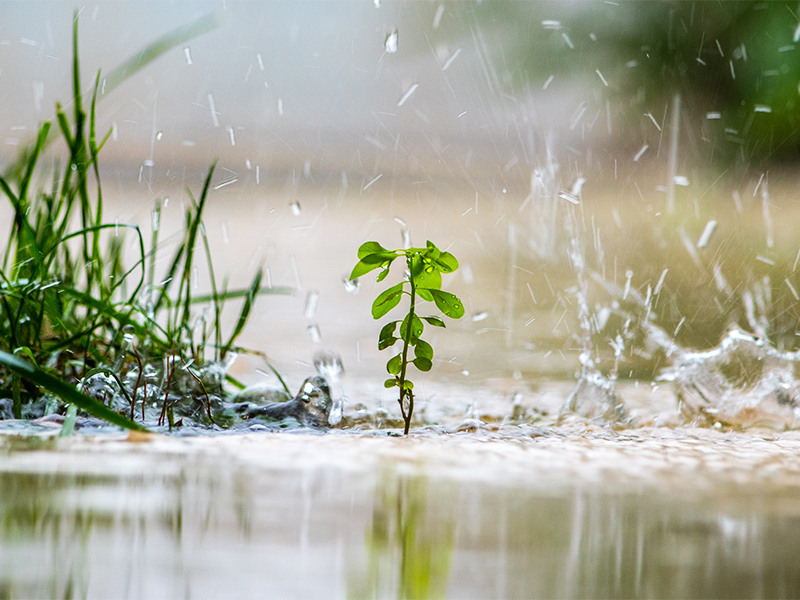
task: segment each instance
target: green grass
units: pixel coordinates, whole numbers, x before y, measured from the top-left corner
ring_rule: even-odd
[[[34,145],[25,149],[0,179],[0,190],[12,205],[13,217],[0,267],[0,398],[11,399],[14,418],[35,417],[55,411],[65,412],[67,403],[117,426],[144,430],[145,404],[160,403],[158,424],[174,424],[175,390],[192,397],[187,402],[198,404],[212,423],[210,393],[224,399],[219,367],[230,353],[238,350],[236,340],[244,329],[257,294],[290,293],[287,288],[261,288],[262,271],[258,268],[247,290],[218,288],[202,218],[216,164],[211,164],[198,200],[187,190],[191,205],[186,209],[184,233],[174,252],[165,275],[156,272],[156,257],[159,250],[158,227],[154,228],[148,250],[139,226],[104,222],[99,155],[110,133],[100,139],[95,128],[100,72],[96,77],[88,114],[84,108],[78,50],[78,15],[73,28],[72,109],[70,116],[57,104],[55,123],[43,122]],[[114,86],[142,67],[141,56],[149,62],[170,48],[219,25],[213,15],[158,39],[108,77]],[[201,244],[211,283],[211,294],[193,297],[191,281]],[[66,147],[65,156],[47,176],[40,163],[47,146],[60,135]],[[225,336],[220,318],[227,299],[244,298],[235,327]],[[134,236],[136,260],[128,266],[125,260],[125,236]],[[210,317],[195,314],[198,304],[211,304]],[[105,383],[100,387],[91,385],[93,378]],[[159,218],[161,206],[157,204],[154,217]]]

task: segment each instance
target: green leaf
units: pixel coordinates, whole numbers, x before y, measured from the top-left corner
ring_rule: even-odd
[[[411,323],[411,327],[410,336],[407,329],[410,315],[407,315],[403,320],[400,326],[400,335],[401,339],[408,339],[410,345],[414,345],[422,334],[424,329],[424,326],[421,320],[415,315],[413,315],[413,320]]]
[[[35,384],[46,389],[60,397],[64,401],[74,405],[98,418],[127,429],[143,431],[149,431],[145,427],[126,418],[90,397],[80,392],[72,386],[50,375],[38,367],[11,354],[0,351],[0,363],[14,372]]]
[[[418,370],[425,372],[430,371],[432,367],[432,361],[427,358],[416,358],[412,361]]]
[[[438,269],[443,273],[451,273],[457,270],[459,266],[457,259],[453,255],[448,252],[442,252],[440,256],[434,261]]]
[[[354,267],[349,277],[350,280],[354,280],[376,269],[386,266],[388,271],[388,266],[397,256],[381,254],[370,254],[361,259]]]
[[[430,289],[440,289],[442,282],[441,274],[431,261],[419,255],[414,255],[411,261],[411,275],[416,287]]]
[[[377,242],[369,241],[361,245],[357,252],[358,259],[362,259],[369,255],[385,253],[390,252],[384,248]]]
[[[400,373],[402,365],[402,355],[398,354],[393,357],[388,361],[386,366],[387,372],[394,375],[398,375]]]
[[[388,389],[397,386],[397,380],[395,379],[386,379],[384,382],[384,387]]]
[[[376,282],[380,283],[381,282],[388,276],[389,272],[389,268],[388,267],[381,271],[378,275],[376,281]]]
[[[381,330],[379,336],[379,340],[378,347],[380,351],[393,345],[399,338],[395,337],[394,335],[397,325],[400,321],[392,321],[384,326]]]
[[[426,242],[427,250],[424,255],[432,261],[436,261],[439,257],[442,252],[429,240]]]
[[[387,313],[399,303],[403,292],[403,282],[389,288],[380,294],[373,303],[372,308],[372,315],[374,319],[379,319]]]
[[[443,328],[446,326],[442,319],[438,317],[434,316],[429,316],[425,317],[420,317],[425,321],[429,323],[430,325]]]
[[[432,359],[434,354],[432,346],[428,343],[423,340],[419,339],[415,345],[415,356],[418,358],[423,358]]]
[[[416,291],[417,295],[422,299],[426,301],[431,302],[433,301],[433,297],[429,291],[423,288],[417,288]]]
[[[413,382],[410,380],[405,380],[403,387],[406,392],[413,390],[414,386]]]
[[[464,314],[464,307],[462,302],[453,294],[436,289],[429,289],[434,298],[434,302],[441,312],[447,316],[456,319],[461,318]]]

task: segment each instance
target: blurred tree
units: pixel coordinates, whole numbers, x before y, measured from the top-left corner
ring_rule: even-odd
[[[661,122],[670,97],[679,92],[683,99],[682,105],[698,131],[699,153],[712,159],[728,159],[735,155],[746,163],[800,157],[800,56],[796,47],[800,33],[798,2],[711,1],[593,2],[488,2],[479,5],[475,15],[481,26],[493,24],[505,30],[504,38],[515,40],[504,49],[514,84],[540,85],[549,77],[585,76],[608,82],[593,98],[615,117],[616,135],[629,136],[642,126],[644,113],[651,113]]]

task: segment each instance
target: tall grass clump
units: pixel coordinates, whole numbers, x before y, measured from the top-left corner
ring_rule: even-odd
[[[18,161],[0,178],[0,192],[10,201],[13,215],[0,265],[0,417],[20,419],[65,412],[74,417],[75,410],[65,411],[69,404],[105,421],[131,429],[144,429],[146,425],[178,425],[183,417],[198,423],[215,423],[214,411],[225,397],[226,367],[250,314],[256,296],[265,293],[287,293],[286,288],[262,288],[260,268],[246,290],[218,288],[202,218],[215,166],[211,164],[198,199],[187,190],[190,202],[185,214],[185,230],[164,274],[155,272],[161,205],[156,205],[149,251],[139,226],[104,222],[99,155],[111,132],[99,138],[95,127],[100,73],[96,77],[88,112],[84,109],[78,53],[77,16],[73,28],[72,97],[71,115],[58,104],[54,123],[42,123],[34,144],[22,152]],[[190,36],[210,29],[208,18],[156,41],[142,52],[151,59]],[[55,161],[48,181],[42,173],[42,157],[49,142],[59,135],[67,147],[62,160]],[[190,279],[198,259],[207,263],[211,284],[211,295],[194,296]],[[233,298],[244,298],[234,330],[224,336],[220,317],[226,301]],[[125,236],[133,236],[136,253],[133,264],[125,264]],[[198,316],[195,309],[200,304],[212,307]],[[123,64],[123,77],[133,72]],[[119,83],[119,69],[110,77]]]

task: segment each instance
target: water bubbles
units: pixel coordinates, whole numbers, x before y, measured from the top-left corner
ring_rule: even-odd
[[[398,46],[398,33],[397,29],[393,29],[386,37],[384,46],[387,53],[393,53],[397,52]]]
[[[312,290],[307,293],[305,303],[304,314],[307,319],[310,319],[314,317],[318,303],[319,297],[320,296],[319,292],[315,290]]]
[[[349,293],[354,294],[358,293],[360,286],[360,282],[359,278],[354,278],[356,279],[350,280],[346,275],[342,280],[346,291]]]
[[[301,212],[301,207],[299,201],[296,200],[290,204],[290,209],[293,216],[300,216]]]
[[[187,65],[192,65],[193,63],[191,51],[191,48],[187,46],[188,47],[184,47],[183,52],[184,50],[184,55]]]

